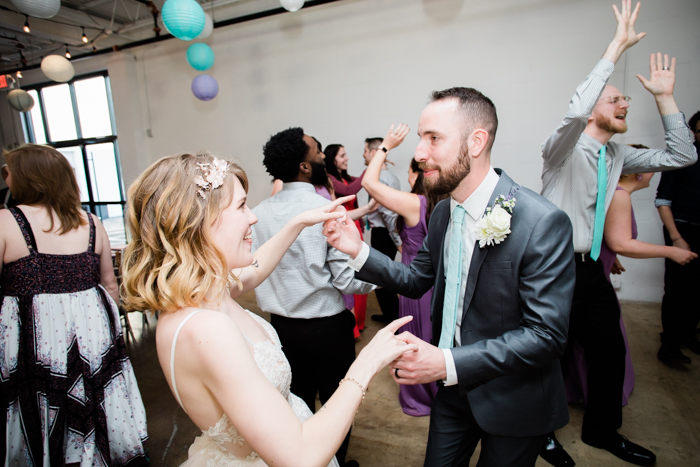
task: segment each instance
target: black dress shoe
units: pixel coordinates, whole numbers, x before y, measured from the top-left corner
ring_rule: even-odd
[[[391,322],[391,319],[388,318],[382,314],[376,314],[371,316],[371,319],[374,321],[382,323],[387,323]]]
[[[687,356],[682,353],[679,347],[675,346],[666,345],[662,344],[657,354],[657,358],[665,363],[670,364],[680,363],[685,364],[691,364],[691,359]]]
[[[607,450],[614,455],[624,461],[637,465],[645,466],[654,464],[656,460],[655,454],[648,450],[630,441],[625,437],[615,432],[614,434],[603,438],[593,438],[582,436],[582,441],[591,446]]]
[[[553,433],[549,433],[546,438],[543,447],[541,448],[540,455],[545,461],[556,467],[566,467],[573,466],[576,464],[558,441]]]
[[[344,464],[344,467],[359,467],[359,463],[358,462],[354,460],[350,460]]]
[[[696,354],[700,355],[700,341],[696,340],[698,339],[694,337],[690,339],[681,343],[681,347],[683,347],[695,353]]]

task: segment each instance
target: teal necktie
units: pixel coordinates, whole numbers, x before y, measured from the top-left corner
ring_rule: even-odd
[[[596,261],[600,254],[604,228],[605,216],[605,202],[607,190],[607,176],[606,153],[606,147],[604,144],[599,151],[597,185],[597,194],[592,245],[590,255],[591,259]]]
[[[448,254],[448,261],[446,275],[447,276],[443,309],[443,318],[440,338],[438,347],[442,349],[448,349],[453,347],[455,333],[457,310],[459,301],[459,297],[462,268],[462,249],[464,218],[466,212],[461,205],[457,205],[452,214],[453,225]]]

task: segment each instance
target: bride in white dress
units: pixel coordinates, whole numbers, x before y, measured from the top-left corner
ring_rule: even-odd
[[[267,277],[303,228],[330,219],[344,219],[345,213],[340,205],[353,197],[341,198],[323,207],[300,214],[252,255],[251,227],[257,220],[247,205],[247,177],[239,166],[206,154],[184,154],[165,157],[152,165],[130,186],[128,197],[128,217],[132,240],[124,255],[124,304],[127,309],[160,310],[156,336],[159,361],[176,399],[203,433],[190,448],[187,466],[288,466],[338,466],[333,457],[349,429],[371,379],[377,372],[404,352],[417,350],[415,345],[408,345],[394,337],[394,332],[409,321],[410,317],[398,320],[385,327],[360,353],[333,395],[319,412],[313,416],[305,403],[289,392],[292,375],[275,330],[264,320],[239,306],[233,299],[254,288]]]

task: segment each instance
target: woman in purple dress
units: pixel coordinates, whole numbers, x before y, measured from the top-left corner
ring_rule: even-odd
[[[396,147],[402,142],[408,131],[408,126],[401,125],[394,131],[393,125],[379,148],[386,148],[386,152],[380,149],[376,152],[365,173],[361,186],[381,205],[399,214],[397,225],[402,242],[401,262],[408,265],[416,256],[428,231],[427,227],[430,214],[435,206],[444,197],[437,197],[426,193],[423,182],[423,172],[416,161],[412,158],[408,173],[412,192],[406,193],[392,188],[379,182],[379,176],[386,159],[388,151]],[[432,289],[419,299],[411,299],[399,295],[399,317],[413,315],[413,320],[405,326],[404,330],[408,331],[425,341],[430,343],[432,332],[430,313]],[[433,399],[437,391],[436,383],[410,386],[400,385],[399,401],[405,414],[413,416],[429,416]]]
[[[616,255],[620,255],[635,258],[649,258],[660,257],[672,259],[680,264],[684,264],[693,259],[693,253],[681,248],[650,244],[637,240],[637,227],[631,200],[631,193],[649,186],[653,173],[643,173],[641,174],[625,174],[621,176],[615,193],[605,218],[604,240],[602,244],[600,257],[607,279],[616,264],[620,271],[624,271],[617,261]],[[572,365],[566,379],[566,389],[569,402],[587,402],[587,367],[583,351],[579,346],[575,344],[574,351],[574,359],[575,365]],[[635,378],[623,318],[621,314],[620,324],[626,347],[626,359],[625,376],[621,404],[625,406],[634,387]]]

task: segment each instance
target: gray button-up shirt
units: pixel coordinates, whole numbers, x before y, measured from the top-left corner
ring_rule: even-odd
[[[352,294],[366,294],[375,289],[374,285],[354,279],[354,271],[347,266],[349,256],[330,246],[322,232],[322,223],[304,229],[285,254],[277,267],[264,282],[255,289],[258,306],[264,311],[291,318],[303,319],[325,317],[336,315],[345,309],[341,293]],[[252,226],[253,236],[253,249],[256,249],[278,232],[296,215],[302,212],[329,203],[327,199],[317,194],[313,185],[302,182],[284,183],[282,190],[274,196],[265,200],[252,210],[258,218],[258,222]]]
[[[602,58],[583,82],[577,88],[561,126],[554,131],[542,146],[543,167],[542,180],[543,184],[542,195],[568,214],[573,226],[574,252],[585,253],[591,249],[597,192],[597,162],[602,144],[592,137],[584,133],[588,119],[614,69],[614,63]],[[698,158],[683,114],[679,113],[661,116],[665,132],[666,149],[641,150],[609,141],[606,146],[606,161],[608,177],[605,208],[607,212],[621,174],[661,171],[680,168],[693,164]]]

